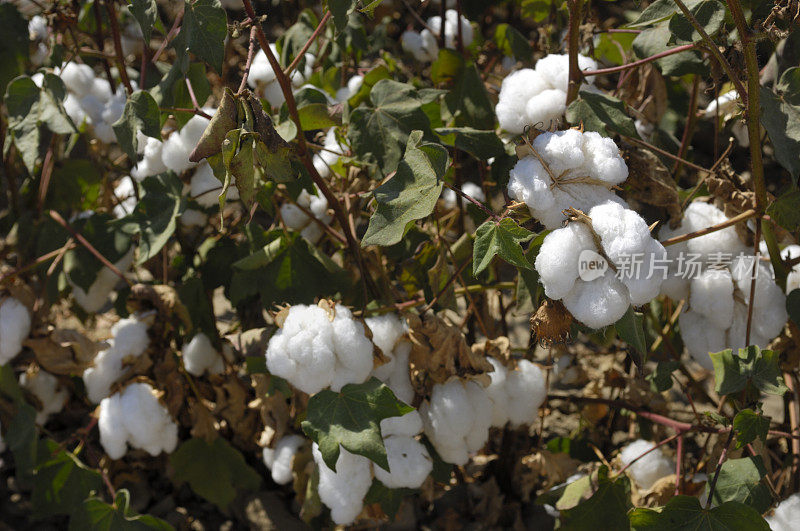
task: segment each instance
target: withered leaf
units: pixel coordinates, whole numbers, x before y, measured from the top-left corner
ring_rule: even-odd
[[[230,89],[226,88],[219,108],[212,118],[210,122],[197,145],[189,156],[190,162],[197,162],[220,152],[226,135],[229,131],[238,127],[239,121],[239,106],[237,102],[236,97]]]
[[[92,341],[77,331],[69,329],[54,329],[48,337],[26,339],[23,344],[33,351],[40,366],[50,373],[65,375],[78,375],[91,365],[96,354],[105,347],[105,343]]]

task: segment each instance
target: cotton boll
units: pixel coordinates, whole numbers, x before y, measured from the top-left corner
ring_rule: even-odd
[[[471,454],[477,452],[486,442],[492,418],[492,403],[485,389],[473,381],[451,380],[447,383],[434,385],[429,401],[423,403],[419,409],[423,421],[425,432],[442,458],[448,462],[459,465],[466,464]]]
[[[537,61],[535,68],[549,84],[551,88],[560,90],[566,94],[568,89],[569,75],[569,56],[565,54],[550,54]],[[593,59],[579,54],[578,61],[580,70],[597,70],[597,64]]]
[[[525,126],[529,125],[526,111],[526,107],[529,100],[541,92],[548,89],[548,85],[539,72],[532,69],[521,69],[504,78],[501,87],[496,112],[501,129],[513,134],[521,134],[524,130]]]
[[[423,423],[419,412],[415,410],[405,414],[406,415],[385,418],[381,420],[380,425],[382,437],[386,438],[393,435],[411,437],[420,433],[423,431]]]
[[[188,157],[194,147],[186,144],[180,134],[174,132],[163,142],[162,153],[162,159],[165,166],[172,171],[179,174],[193,166]]]
[[[138,23],[133,23],[133,22],[126,25],[121,36],[121,44],[123,56],[134,55],[138,55],[142,53],[144,45],[142,32]]]
[[[114,189],[114,195],[119,202],[114,207],[113,211],[116,218],[121,218],[133,212],[134,209],[137,203],[133,182],[128,176],[124,176]]]
[[[259,50],[255,55],[252,62],[250,72],[248,76],[248,84],[251,89],[257,89],[261,84],[265,85],[275,81],[276,77],[274,72],[263,50]],[[277,56],[277,49],[274,44],[270,44],[273,54]]]
[[[67,114],[76,126],[77,127],[81,126],[86,118],[86,114],[81,105],[77,97],[71,93],[68,92],[63,102],[64,108]]]
[[[410,380],[408,360],[411,349],[411,343],[405,340],[401,340],[395,347],[392,353],[392,361],[378,367],[373,370],[373,376],[379,379],[389,387],[398,399],[408,404],[413,401],[415,393]]]
[[[323,149],[314,155],[313,162],[315,168],[323,178],[327,177],[330,173],[330,167],[337,163],[346,148],[337,141],[335,128],[332,128],[328,130],[324,139]]]
[[[726,334],[725,330],[714,325],[708,318],[701,314],[690,310],[682,312],[679,317],[681,336],[685,346],[691,357],[707,370],[713,370],[713,365],[708,354],[712,352],[718,352],[727,348]]]
[[[378,316],[365,318],[365,322],[371,333],[373,342],[390,361],[382,366],[390,365],[394,359],[392,355],[395,345],[407,331],[407,325],[395,314],[389,313]]]
[[[83,380],[86,387],[88,397],[91,402],[97,403],[108,396],[111,386],[115,382],[124,374],[123,361],[126,357],[138,357],[144,353],[149,343],[146,324],[133,318],[119,320],[112,328],[113,339],[109,341],[111,347],[97,354],[94,360],[93,366],[86,369],[83,374]]]
[[[156,456],[163,452],[171,453],[178,444],[178,428],[166,409],[158,400],[154,390],[148,383],[133,383],[120,392],[102,400],[100,404],[100,411],[98,424],[101,444],[111,459],[120,459],[126,454],[128,444],[133,448],[145,450],[152,456]]]
[[[310,219],[308,215],[300,209],[297,205],[289,203],[284,203],[280,208],[281,217],[287,227],[291,230],[301,230],[309,223]]]
[[[721,95],[707,106],[704,112],[705,116],[715,116],[718,110],[719,116],[724,116],[733,113],[737,108],[739,104],[739,96],[737,90],[733,90]]]
[[[424,50],[422,37],[420,33],[412,30],[406,30],[401,36],[401,45],[404,51],[413,55],[416,60],[421,61],[428,61],[428,56],[427,51]]]
[[[612,139],[600,136],[597,132],[590,132],[583,133],[583,150],[586,162],[585,172],[594,178],[604,181],[612,185],[620,184],[628,178],[628,169],[624,160],[620,155],[619,149]]]
[[[691,293],[689,302],[692,310],[704,315],[717,328],[726,329],[731,326],[733,319],[734,297],[733,298],[734,285],[729,271],[709,269],[704,272],[697,278],[691,280]]]
[[[90,93],[94,84],[95,76],[94,72],[90,66],[73,62],[69,62],[60,69],[56,69],[56,73],[62,80],[67,90],[75,94],[78,98],[82,98]]]
[[[147,177],[159,174],[168,171],[162,159],[162,151],[164,143],[159,139],[150,137],[146,137],[143,145],[139,145],[142,148],[144,157],[131,172],[131,176],[140,181]]]
[[[223,184],[216,178],[210,165],[204,161],[197,168],[194,173],[190,182],[190,190],[189,194],[201,207],[208,208],[219,204],[219,194],[221,193]],[[232,186],[228,190],[227,199],[238,199],[238,190]]]
[[[331,389],[338,392],[345,385],[349,383],[361,383],[367,379],[373,368],[373,346],[365,334],[364,325],[354,319],[349,309],[343,306],[338,306],[335,311],[336,315],[332,324],[333,330],[333,342],[336,353],[337,364],[331,385]]]
[[[786,294],[788,294],[795,289],[800,288],[800,264],[796,264],[789,272],[786,281]],[[800,257],[800,245],[789,245],[781,251],[781,257],[785,260],[791,260]]]
[[[489,356],[487,359],[493,367],[493,371],[489,373],[491,379],[490,384],[486,389],[487,394],[492,402],[492,426],[499,427],[503,427],[508,421],[508,397],[506,390],[507,371],[505,366],[498,360]]]
[[[278,82],[275,81],[264,86],[263,95],[272,108],[278,108],[282,106],[285,101],[285,97]]]
[[[334,522],[339,525],[346,525],[351,523],[356,519],[363,509],[363,500],[371,485],[372,479],[370,461],[365,457],[353,454],[340,447],[340,453],[336,463],[336,471],[331,470],[325,463],[316,443],[312,444],[312,454],[319,471],[318,493],[321,501],[331,509],[331,516]]]
[[[206,225],[208,221],[208,217],[205,213],[198,210],[188,209],[181,214],[179,219],[181,224],[185,227],[202,227]]]
[[[284,485],[289,483],[293,480],[292,467],[294,457],[305,442],[305,439],[299,435],[291,434],[283,437],[277,441],[274,448],[263,448],[263,460],[267,468],[271,470],[271,476],[274,482],[280,485]]]
[[[191,146],[192,150],[198,144],[211,120],[201,115],[195,115],[180,129],[180,135],[186,145]],[[204,108],[203,111],[207,114],[213,116],[216,110],[209,108]]]
[[[544,285],[545,294],[552,299],[561,299],[571,292],[579,275],[579,256],[582,251],[595,248],[592,237],[587,227],[580,223],[571,223],[566,227],[553,231],[546,236],[535,261],[535,268],[540,276],[540,282]]]
[[[28,26],[29,38],[31,41],[42,40],[46,39],[48,36],[47,20],[41,15],[35,15],[28,22]]]
[[[4,365],[16,356],[22,349],[22,343],[28,337],[31,327],[31,316],[27,308],[18,299],[11,297],[6,297],[0,304],[0,365]]]
[[[738,238],[735,227],[731,226],[691,240],[686,241],[688,252],[700,254],[703,260],[708,260],[709,256],[714,253],[725,252],[735,254],[749,251]],[[722,211],[710,203],[695,201],[686,208],[682,222],[681,227],[687,233],[694,232],[729,220]]]
[[[674,473],[675,467],[671,460],[664,454],[662,448],[657,448],[634,462],[635,459],[656,446],[654,443],[640,439],[627,445],[621,452],[620,456],[621,460],[624,465],[630,465],[627,469],[634,480],[640,488],[646,490],[652,487],[661,478]]]
[[[222,357],[213,346],[210,339],[202,332],[195,335],[186,347],[184,348],[182,357],[184,362],[184,366],[189,373],[195,376],[199,377],[206,371],[212,374],[218,374],[224,372],[224,363]]]
[[[88,313],[95,313],[101,309],[108,301],[110,295],[114,288],[120,280],[116,273],[109,268],[105,266],[100,271],[96,279],[92,284],[87,291],[76,284],[68,277],[66,278],[72,289],[72,294],[76,302]],[[113,264],[120,271],[124,272],[128,270],[133,262],[135,248],[131,247],[126,254]]]
[[[364,76],[360,75],[355,75],[349,79],[346,86],[339,89],[336,94],[335,100],[338,104],[346,101],[357,93],[363,84]]]
[[[433,470],[432,460],[425,446],[413,438],[406,436],[393,435],[384,439],[388,462],[390,470],[389,472],[378,466],[373,467],[375,476],[382,484],[389,488],[419,488]]]
[[[598,329],[615,323],[624,315],[631,303],[625,285],[617,279],[611,271],[607,270],[604,276],[588,282],[581,279],[576,279],[574,288],[563,299],[564,305],[576,319],[591,328]]]
[[[514,370],[509,370],[497,360],[491,357],[487,358],[494,368],[494,372],[490,373],[491,383],[486,392],[493,403],[492,426],[502,427],[508,422],[515,427],[527,424],[531,424],[537,419],[538,409],[543,402],[546,395],[545,377],[539,367],[526,360],[520,360]]]
[[[570,170],[574,170],[581,167],[585,162],[584,146],[585,138],[590,138],[580,131],[573,129],[543,134],[537,136],[532,145],[535,150],[547,161],[551,171],[558,175]]]
[[[67,390],[61,387],[57,378],[51,374],[41,370],[34,372],[30,372],[21,374],[19,380],[20,385],[32,393],[41,403],[42,409],[37,411],[36,418],[36,423],[40,425],[44,425],[52,414],[59,413],[62,409],[69,396]]]
[[[525,107],[526,124],[531,125],[543,129],[549,129],[558,124],[566,109],[566,93],[556,89],[546,89],[529,99]]]
[[[767,523],[772,531],[793,531],[797,529],[797,525],[800,520],[800,493],[795,493],[779,503],[775,509],[774,513],[770,516],[766,518]]]
[[[111,87],[107,79],[98,77],[93,80],[90,91],[90,95],[94,96],[98,101],[104,104],[108,102],[112,98],[113,94]]]

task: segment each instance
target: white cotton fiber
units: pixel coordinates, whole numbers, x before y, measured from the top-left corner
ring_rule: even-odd
[[[564,305],[576,319],[591,328],[597,329],[613,324],[624,315],[631,303],[626,287],[614,276],[613,272],[607,271],[603,276],[591,281],[577,280],[574,288],[563,300]]]
[[[442,384],[436,384],[433,388],[430,399],[422,404],[419,409],[426,434],[444,461],[459,465],[466,464],[470,456],[480,450],[488,438],[488,432],[492,419],[492,403],[485,389],[474,381],[463,381],[454,379]]]
[[[219,205],[219,196],[222,190],[223,183],[216,177],[211,167],[207,162],[203,161],[197,167],[193,174],[190,184],[189,196],[193,199],[202,207],[207,208],[213,207]],[[226,200],[233,201],[239,199],[239,193],[234,181],[229,187],[226,196]]]
[[[593,248],[594,244],[590,231],[586,226],[580,223],[570,223],[567,227],[553,231],[545,237],[535,261],[535,268],[540,276],[540,282],[544,285],[545,294],[552,299],[562,299],[571,292],[579,275],[579,258],[582,251]]]
[[[155,391],[149,384],[136,382],[121,391],[101,401],[98,426],[100,433],[100,441],[110,459],[121,459],[125,454],[129,444],[132,448],[146,450],[151,456],[156,456],[163,452],[170,453],[176,448],[178,441],[178,427],[156,396]]]
[[[465,48],[472,43],[474,35],[473,29],[468,21],[463,15],[459,18],[457,11],[450,9],[445,12],[444,25],[441,16],[430,17],[427,21],[427,28],[419,32],[411,30],[405,31],[401,36],[401,44],[404,50],[413,55],[417,61],[430,62],[437,60],[439,49],[439,34],[444,31],[445,48],[454,49],[458,35],[458,27],[461,26],[462,43]]]
[[[278,484],[283,485],[290,483],[293,479],[292,468],[294,457],[305,442],[305,439],[299,435],[291,434],[283,437],[275,444],[274,448],[263,447],[262,457],[266,467],[271,470],[271,476],[274,482]]]
[[[345,87],[343,87],[337,90],[335,98],[335,102],[342,103],[354,96],[359,90],[363,84],[364,76],[360,75],[355,75],[349,79]]]
[[[534,423],[538,417],[538,409],[546,396],[545,376],[539,367],[527,360],[518,360],[515,370],[509,370],[499,361],[493,358],[487,358],[495,370],[490,373],[491,383],[486,390],[493,405],[492,426],[502,427],[509,421],[513,427]]]
[[[189,343],[184,347],[182,355],[184,366],[189,373],[195,376],[200,376],[207,371],[211,374],[219,374],[224,372],[224,362],[222,356],[213,346],[207,335],[201,332],[195,335]]]
[[[361,383],[367,379],[373,368],[373,346],[365,335],[363,325],[355,320],[345,306],[335,306],[336,317],[331,322],[327,311],[317,306],[296,305],[291,307],[281,329],[276,332],[270,339],[266,353],[267,365],[270,372],[285,379],[303,392],[314,394],[327,387],[337,392],[347,383]]]
[[[12,297],[6,297],[0,304],[0,365],[6,364],[18,354],[22,349],[22,343],[28,337],[31,327],[31,316],[27,308],[18,300]]]
[[[336,471],[331,470],[325,463],[316,443],[312,447],[312,453],[319,472],[318,492],[321,502],[331,509],[331,516],[334,522],[339,525],[346,525],[352,523],[362,511],[364,498],[372,483],[371,462],[365,457],[353,454],[340,447],[340,452],[336,465]]]
[[[384,438],[390,473],[377,465],[373,465],[374,475],[385,486],[392,489],[399,488],[419,488],[432,471],[433,467],[432,459],[424,445],[412,437],[400,435],[393,435]]]
[[[56,69],[56,73],[62,80],[66,88],[80,98],[90,93],[94,82],[95,76],[94,72],[90,66],[73,62],[70,62],[60,69]]]
[[[335,128],[329,129],[324,138],[323,149],[314,155],[313,160],[314,167],[323,178],[330,176],[330,167],[336,164],[347,148],[337,141]]]
[[[58,413],[62,410],[69,396],[67,389],[62,387],[55,376],[42,370],[32,372],[22,373],[19,378],[19,385],[31,392],[39,401],[42,407],[41,409],[37,410],[36,419],[36,423],[40,425],[44,425],[51,415]]]
[[[120,279],[110,268],[103,266],[95,280],[87,291],[73,282],[69,277],[66,278],[72,289],[72,293],[75,300],[87,313],[95,313],[101,309],[107,303],[112,292]],[[130,268],[133,262],[134,254],[134,247],[131,247],[126,254],[113,264],[119,271],[124,272]]]
[[[328,204],[327,200],[321,193],[318,188],[315,187],[317,194],[313,196],[303,189],[296,200],[297,204],[285,203],[280,208],[282,218],[288,229],[300,231],[302,236],[312,244],[317,243],[322,236],[324,230],[315,222],[302,210],[297,205],[299,205],[312,213],[316,219],[327,225],[333,220],[333,216],[328,213]]]
[[[716,99],[711,101],[704,111],[706,116],[716,116],[717,112],[723,117],[726,115],[736,111],[739,104],[739,96],[737,90],[732,90],[721,95]]]
[[[708,269],[697,278],[691,280],[690,289],[690,298],[689,303],[692,310],[705,316],[717,328],[726,329],[730,327],[733,321],[734,296],[733,298],[734,287],[730,272],[724,269],[722,270]]]
[[[111,387],[124,373],[123,361],[127,358],[135,358],[144,353],[149,343],[146,324],[134,318],[121,319],[112,328],[113,339],[109,340],[110,347],[98,353],[94,360],[93,366],[86,369],[83,374],[83,379],[89,400],[93,403],[98,403],[109,394]]]
[[[623,448],[620,454],[621,461],[625,465],[630,465],[627,470],[632,478],[640,488],[646,490],[652,487],[658,480],[675,472],[675,467],[672,461],[666,456],[661,448],[657,448],[634,462],[635,459],[649,450],[655,447],[655,443],[640,439],[629,444]]]
[[[800,517],[800,493],[795,493],[782,501],[778,504],[772,516],[766,518],[767,523],[772,531],[796,531]]]
[[[121,218],[133,212],[134,209],[137,203],[133,182],[130,177],[124,175],[114,189],[114,195],[118,202],[113,208],[114,216],[117,218]]]
[[[800,264],[795,264],[789,272],[786,281],[786,289],[785,293],[788,294],[795,289],[800,288]],[[795,259],[800,257],[800,245],[789,245],[781,251],[781,257],[785,260]]]
[[[708,354],[724,350],[727,343],[725,329],[717,327],[705,315],[692,311],[683,311],[679,317],[679,325],[683,342],[691,357],[707,370],[713,370],[713,365]]]

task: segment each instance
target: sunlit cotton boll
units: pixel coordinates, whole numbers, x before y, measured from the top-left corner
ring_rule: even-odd
[[[208,336],[201,332],[195,335],[186,347],[184,347],[182,356],[185,369],[191,374],[198,377],[207,371],[211,374],[218,374],[224,371],[224,362],[222,357],[212,344]]]
[[[54,72],[60,77],[69,92],[74,93],[79,99],[91,93],[95,78],[94,70],[89,66],[85,64],[70,62]]]
[[[0,365],[3,365],[15,357],[22,349],[22,343],[28,337],[31,327],[31,316],[26,306],[14,297],[7,297],[0,302]]]
[[[795,289],[800,288],[800,263],[794,265],[788,273],[786,281],[786,289],[785,293],[788,294]],[[790,260],[800,258],[800,245],[789,245],[781,251],[781,257],[785,260]]]
[[[352,523],[363,510],[363,501],[372,483],[371,462],[364,456],[352,454],[341,446],[339,456],[335,466],[336,471],[331,470],[325,463],[316,443],[312,447],[312,453],[319,472],[318,492],[321,502],[331,509],[331,517],[337,525],[346,525]]]
[[[486,391],[493,404],[492,426],[502,427],[509,421],[513,427],[534,423],[538,417],[538,408],[543,402],[546,395],[546,388],[545,375],[540,368],[527,360],[519,360],[515,369],[509,371],[498,359],[488,358],[494,369],[490,374],[491,382]]]
[[[770,516],[766,518],[767,523],[772,531],[795,531],[800,521],[800,493],[795,493],[779,503],[775,509],[774,513]]]
[[[338,103],[345,102],[357,93],[363,84],[364,77],[360,75],[355,75],[349,79],[346,86],[337,90],[335,100]]]
[[[178,427],[169,414],[167,410],[159,401],[152,386],[146,383],[133,383],[121,391],[101,401],[98,425],[100,433],[100,441],[110,459],[120,459],[125,455],[129,444],[132,448],[144,450],[155,457],[163,452],[170,453],[176,448],[178,441]]]
[[[389,472],[376,465],[373,466],[375,477],[384,485],[389,488],[419,488],[432,471],[433,467],[432,459],[424,445],[410,436],[392,435],[384,439],[390,470]]]
[[[627,470],[638,486],[642,489],[646,490],[652,487],[658,480],[675,472],[675,465],[663,452],[662,448],[656,448],[633,463],[635,459],[649,450],[655,447],[655,443],[640,439],[627,445],[621,452],[620,456],[621,460],[624,465],[630,465]]]
[[[323,178],[328,177],[330,173],[330,167],[337,163],[339,159],[347,149],[337,140],[335,128],[331,128],[326,134],[324,140],[323,149],[314,155],[313,160],[314,167]]]
[[[57,378],[53,375],[42,370],[21,373],[19,380],[19,385],[31,392],[38,400],[42,407],[36,414],[36,423],[40,425],[44,425],[51,415],[58,413],[62,410],[69,396],[67,389],[62,388]]]
[[[291,230],[300,231],[302,236],[311,243],[317,243],[323,235],[324,229],[307,214],[303,209],[313,214],[314,218],[327,225],[332,221],[333,217],[328,212],[328,203],[317,187],[317,195],[311,195],[305,189],[300,192],[295,204],[289,203],[285,203],[280,207],[281,216],[287,227]]]
[[[282,90],[276,78],[275,73],[266,55],[263,50],[259,50],[254,56],[248,79],[248,85],[266,99],[273,108],[281,106],[285,100]],[[312,75],[315,58],[312,54],[306,53],[304,57],[304,65],[299,66],[291,75],[291,82],[294,87],[299,87]],[[280,56],[274,43],[271,43],[270,48],[274,57],[279,58]]]
[[[201,206],[205,208],[209,208],[219,204],[219,196],[222,190],[223,184],[214,174],[210,165],[205,161],[200,163],[194,173],[190,182],[189,196],[193,199]],[[228,189],[226,196],[226,200],[231,201],[239,200],[239,193],[233,181]]]
[[[67,280],[72,289],[72,295],[79,306],[89,313],[95,313],[101,309],[109,300],[110,296],[120,279],[114,271],[107,267],[103,266],[96,279],[89,288],[88,291],[79,286],[67,276]],[[130,268],[133,262],[134,254],[134,249],[132,246],[127,252],[113,264],[119,271],[124,272]]]
[[[278,440],[273,448],[264,447],[262,451],[262,457],[266,467],[271,471],[271,476],[274,482],[278,484],[283,485],[290,483],[293,479],[292,468],[294,457],[305,442],[304,438],[298,435],[291,434],[285,436]]]
[[[393,392],[397,398],[406,403],[410,403],[414,397],[414,391],[410,381],[408,360],[411,349],[411,344],[405,336],[407,329],[406,323],[395,314],[386,314],[365,319],[365,323],[370,329],[373,341],[388,361],[374,368],[371,374],[387,385]],[[384,419],[381,425],[385,435],[384,425],[408,422],[407,415],[402,417],[395,417]]]
[[[196,165],[189,160],[189,156],[201,138],[211,120],[199,115],[195,115],[178,131],[174,132],[164,141],[161,154],[163,163],[167,169],[179,174]],[[202,109],[206,114],[211,115],[215,114],[215,109],[207,108]]]
[[[130,177],[124,176],[119,182],[114,189],[114,195],[118,202],[115,206],[113,210],[115,217],[120,218],[132,213],[137,203],[134,187],[134,183]]]
[[[121,320],[112,327],[113,338],[108,341],[110,347],[98,353],[93,362],[93,366],[86,369],[83,374],[83,379],[89,400],[94,403],[98,403],[109,394],[112,384],[124,375],[123,359],[139,357],[146,351],[149,341],[146,324],[134,318],[128,318]]]

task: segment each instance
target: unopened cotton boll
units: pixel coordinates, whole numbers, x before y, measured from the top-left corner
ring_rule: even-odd
[[[312,454],[319,471],[318,493],[321,501],[331,510],[331,517],[337,525],[346,525],[351,523],[356,519],[363,509],[363,501],[372,483],[371,462],[365,457],[351,453],[340,447],[340,452],[335,466],[336,471],[331,470],[325,463],[316,443],[312,447]]]
[[[65,388],[61,388],[59,381],[55,376],[42,370],[31,372],[21,374],[19,380],[19,384],[32,393],[40,402],[42,409],[37,411],[36,418],[36,423],[40,425],[44,425],[52,414],[59,413],[62,409],[69,396],[68,392]]]
[[[661,448],[656,448],[633,463],[635,459],[656,446],[654,443],[640,439],[627,445],[621,452],[620,456],[621,460],[624,465],[630,465],[627,470],[638,486],[642,489],[646,490],[650,488],[660,479],[675,472],[675,467],[672,461],[666,456]]]
[[[266,467],[271,470],[271,476],[274,482],[281,485],[290,483],[293,479],[292,468],[294,457],[305,442],[305,439],[299,435],[291,434],[283,437],[275,444],[274,448],[264,447],[262,453],[262,457]]]
[[[100,441],[110,459],[121,459],[125,454],[129,444],[132,448],[146,450],[151,456],[156,456],[163,452],[170,453],[176,448],[178,441],[178,427],[169,414],[167,410],[159,401],[152,386],[146,383],[133,383],[121,391],[101,400],[98,425],[100,433]]]
[[[141,356],[146,350],[149,343],[146,324],[134,318],[121,319],[111,329],[113,337],[109,342],[109,348],[98,353],[94,360],[93,366],[86,369],[83,374],[83,379],[89,400],[96,404],[109,395],[111,386],[124,374],[123,359]]]
[[[627,178],[628,169],[612,139],[604,138],[594,132],[582,132],[571,129],[554,133],[543,133],[534,140],[533,147],[543,160],[532,154],[521,158],[511,171],[507,189],[510,197],[523,202],[529,207],[531,214],[549,229],[559,228],[565,218],[562,211],[571,207],[587,212],[593,207],[610,201],[625,205],[609,188],[619,184]]]
[[[485,389],[475,381],[463,381],[455,379],[446,383],[434,385],[430,399],[420,406],[419,411],[423,419],[424,431],[444,461],[458,465],[466,464],[472,454],[476,453],[486,442],[492,418],[492,403]]]
[[[73,282],[68,276],[67,279],[72,288],[72,294],[79,306],[89,313],[95,313],[101,309],[108,301],[110,295],[120,280],[116,273],[109,268],[104,266],[98,274],[97,278],[92,284],[87,291]],[[134,253],[134,249],[132,246],[125,254],[113,264],[118,270],[123,272],[128,270],[133,263]]]
[[[317,306],[295,305],[290,308],[282,327],[270,339],[266,353],[267,365],[269,372],[285,379],[291,384],[305,393],[314,394],[327,387],[338,392],[347,383],[362,383],[368,378],[373,366],[373,346],[364,333],[364,326],[352,317],[350,310],[343,306],[336,306],[334,320],[330,319],[327,311]]]
[[[28,337],[31,327],[31,316],[26,306],[14,297],[6,297],[0,304],[0,365],[4,365],[16,356],[22,349],[22,343]]]
[[[781,501],[777,506],[773,514],[765,519],[772,531],[795,531],[800,521],[800,493],[796,493]]]
[[[198,377],[207,371],[211,374],[221,374],[224,370],[224,362],[222,357],[212,344],[208,336],[201,332],[195,335],[186,347],[184,348],[182,356],[185,369],[191,374]]]
[[[565,111],[569,72],[569,55],[551,54],[537,61],[534,69],[522,69],[512,73],[502,81],[496,112],[501,129],[513,134],[522,134],[526,126],[535,126],[546,129],[559,122]],[[593,70],[597,68],[596,61],[579,54],[578,61],[580,70]],[[591,76],[585,79],[589,85],[583,85],[590,88],[595,80]]]
[[[538,409],[544,401],[546,394],[546,387],[545,376],[539,367],[527,360],[519,360],[514,370],[508,370],[498,359],[488,358],[494,369],[490,374],[491,382],[486,391],[493,404],[492,425],[498,427],[502,427],[509,421],[513,427],[534,423],[538,417]]]
[[[432,459],[424,445],[412,437],[397,435],[385,437],[384,441],[390,472],[378,466],[373,466],[375,478],[388,488],[419,488],[434,469]]]

